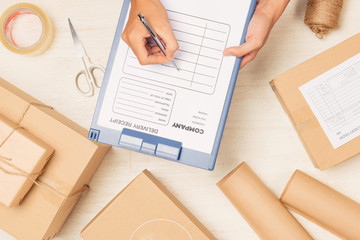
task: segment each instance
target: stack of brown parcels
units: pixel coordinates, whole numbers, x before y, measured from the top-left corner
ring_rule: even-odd
[[[110,148],[109,146],[88,140],[86,130],[70,120],[4,80],[0,78],[0,113],[36,137],[42,140],[55,149],[55,153],[51,158],[46,166],[46,170],[37,180],[38,184],[33,186],[30,191],[20,205],[13,208],[9,208],[5,206],[0,206],[0,229],[4,230],[18,239],[35,240],[53,238],[59,231],[74,207],[99,165]]]
[[[54,151],[54,149],[40,139],[33,136],[24,129],[19,127],[2,115],[0,113],[0,203],[1,203],[8,207],[13,207],[19,205],[22,200],[31,187],[38,176],[42,172],[45,165],[50,158]]]

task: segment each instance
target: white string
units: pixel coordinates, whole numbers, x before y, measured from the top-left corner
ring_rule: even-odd
[[[167,221],[175,224],[184,230],[190,238],[190,240],[193,240],[191,234],[187,231],[185,227],[174,221],[167,219],[152,219],[154,220],[150,220],[142,224],[136,229],[135,230],[131,236],[129,240],[131,240],[137,231],[145,225],[152,222],[159,221]]]

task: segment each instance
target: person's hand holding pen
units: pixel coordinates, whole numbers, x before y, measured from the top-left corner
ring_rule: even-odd
[[[122,36],[124,40],[132,49],[138,58],[141,64],[161,64],[172,60],[176,51],[179,47],[171,28],[165,9],[159,0],[131,0],[132,5],[128,22]],[[236,46],[230,47],[224,50],[223,55],[228,56],[243,57],[240,68],[242,68],[248,63],[254,59],[267,40],[271,30],[287,6],[290,0],[258,0],[256,8],[253,17],[250,22],[246,38],[246,42],[240,46]],[[166,47],[166,56],[163,55],[157,46],[152,47],[147,43],[146,39],[150,34],[139,20],[137,15],[140,11],[145,16],[146,16],[152,26],[165,43]]]
[[[271,30],[279,18],[282,14],[290,0],[258,0],[258,2],[253,16],[250,22],[248,29],[246,38],[246,42],[240,46],[230,47],[224,50],[223,54],[226,56],[230,56],[243,57],[241,64],[240,69],[244,67],[248,63],[254,59],[260,50],[266,42],[269,36]]]
[[[131,0],[131,8],[128,21],[122,35],[122,39],[126,42],[133,51],[142,65],[153,64],[161,64],[173,60],[175,52],[178,50],[179,46],[177,41],[170,26],[166,10],[165,9],[159,0]],[[166,47],[166,57],[158,46],[151,46],[148,42],[148,38],[150,38],[150,34],[139,19],[138,12],[145,16],[150,23],[152,27],[162,40]]]

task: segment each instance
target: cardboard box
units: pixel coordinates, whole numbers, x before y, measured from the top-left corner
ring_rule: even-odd
[[[110,146],[93,142],[87,139],[87,130],[86,130],[49,107],[45,106],[35,99],[4,80],[0,79],[0,114],[4,115],[12,121],[16,123],[35,136],[41,139],[54,148],[55,152],[46,167],[46,171],[38,178],[38,185],[34,185],[28,195],[18,207],[14,208],[8,208],[4,206],[0,206],[0,229],[4,230],[18,239],[34,240],[47,239],[51,239],[58,233],[80,197],[85,185],[88,184],[100,163],[110,148]]]
[[[351,38],[307,61],[277,77],[270,83],[279,100],[292,122],[303,144],[315,166],[323,170],[329,168],[350,158],[360,153],[360,137],[355,138],[340,147],[334,148],[324,131],[314,113],[299,89],[299,87],[337,66],[352,57],[360,53],[360,33]]]
[[[8,207],[18,206],[35,181],[54,151],[55,150],[38,138],[35,137],[9,120],[7,118],[0,114],[0,157],[3,162],[0,162],[1,171],[0,172],[0,202]]]
[[[112,240],[142,240],[146,239],[167,240],[215,240],[214,236],[159,182],[155,178],[149,171],[145,170],[137,177],[110,202],[81,232],[82,238],[86,240],[97,240],[101,239]]]

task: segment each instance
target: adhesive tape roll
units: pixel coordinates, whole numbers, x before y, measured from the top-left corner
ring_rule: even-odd
[[[18,54],[34,56],[44,53],[51,45],[54,39],[55,31],[53,24],[49,18],[40,8],[33,4],[27,3],[19,3],[10,7],[4,12],[0,18],[0,23],[1,29],[0,40],[7,49]]]

